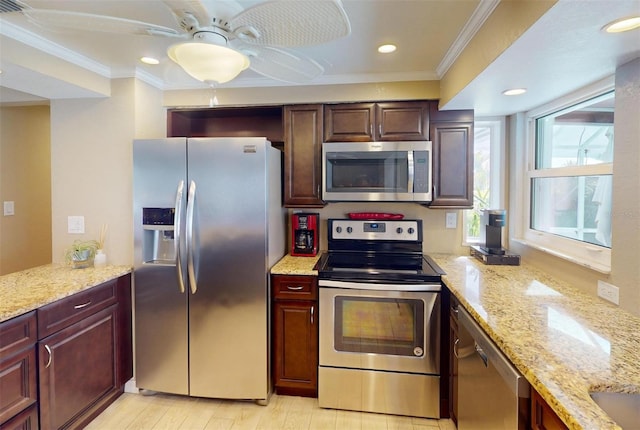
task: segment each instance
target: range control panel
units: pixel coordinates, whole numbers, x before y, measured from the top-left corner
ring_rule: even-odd
[[[383,220],[385,221],[371,220],[334,219],[329,221],[330,227],[330,239],[337,240],[343,239],[354,240],[386,240],[417,241],[421,240],[421,236],[420,232],[421,224],[419,220]]]

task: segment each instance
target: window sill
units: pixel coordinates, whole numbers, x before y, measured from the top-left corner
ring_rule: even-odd
[[[513,238],[512,241],[529,247],[546,253],[573,263],[607,275],[611,273],[611,269],[610,265],[599,264],[594,262],[588,262],[567,254],[540,245],[520,238]]]

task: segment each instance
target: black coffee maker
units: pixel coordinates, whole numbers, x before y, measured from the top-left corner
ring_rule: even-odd
[[[489,254],[504,255],[506,251],[502,246],[502,229],[506,224],[506,210],[499,209],[483,210],[482,220],[481,225],[485,226],[481,233],[481,242],[486,244],[480,248]]]
[[[483,211],[481,222],[481,229],[480,233],[481,241],[481,246],[471,246],[471,254],[486,264],[507,265],[520,265],[520,256],[510,252],[502,246],[502,231],[506,224],[506,210],[502,209],[489,209]]]

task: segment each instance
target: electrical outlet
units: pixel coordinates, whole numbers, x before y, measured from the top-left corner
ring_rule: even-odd
[[[446,228],[449,229],[455,229],[457,226],[457,213],[453,212],[448,212],[450,213],[446,213]]]
[[[619,306],[619,289],[615,286],[602,281],[598,280],[597,292],[598,296]]]

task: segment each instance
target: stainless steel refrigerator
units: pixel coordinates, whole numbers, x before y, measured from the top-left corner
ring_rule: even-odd
[[[263,138],[168,138],[157,140],[135,140],[133,146],[135,341],[135,364],[136,386],[146,390],[212,398],[251,399],[266,403],[270,395],[269,270],[285,253],[285,214],[281,202],[281,153]]]

